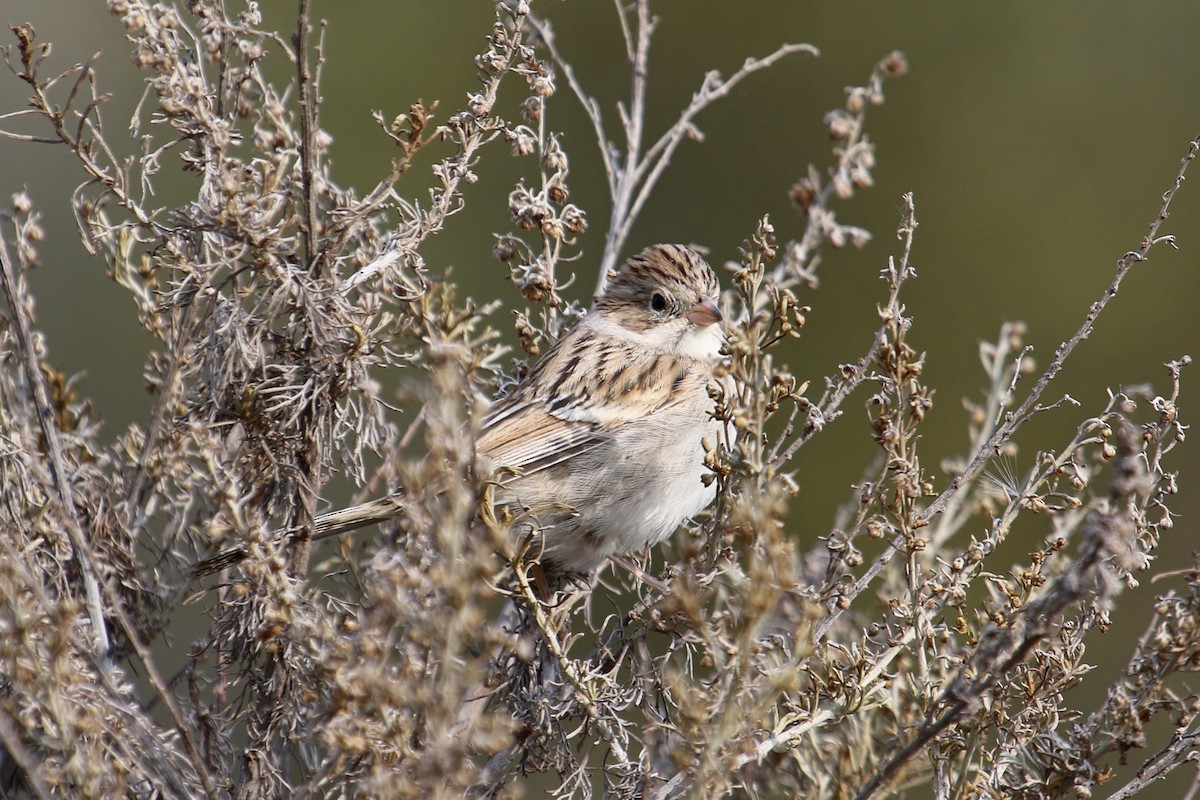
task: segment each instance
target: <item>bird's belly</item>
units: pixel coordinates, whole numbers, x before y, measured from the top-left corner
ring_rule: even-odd
[[[665,539],[685,521],[710,504],[715,496],[715,484],[705,485],[702,479],[705,474],[703,439],[715,446],[719,429],[713,421],[701,426],[672,425],[670,418],[627,425],[603,446],[563,464],[561,473],[538,480],[533,476],[513,482],[512,494],[524,509],[549,509],[535,515],[543,531],[535,555],[550,568],[566,572],[589,573],[612,555],[633,552]]]

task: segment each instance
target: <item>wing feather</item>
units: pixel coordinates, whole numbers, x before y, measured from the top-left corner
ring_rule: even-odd
[[[498,401],[484,421],[478,447],[498,467],[510,467],[526,474],[556,466],[612,441],[613,433],[629,422],[667,411],[690,395],[695,383],[707,383],[711,368],[696,361],[659,355],[648,358],[636,342],[622,341],[580,326],[558,342],[511,395]]]
[[[551,415],[540,404],[518,403],[504,417],[494,424],[486,425],[478,441],[479,450],[490,458],[496,467],[507,467],[526,474],[549,468],[604,444],[610,438],[608,433],[594,425],[570,421]]]

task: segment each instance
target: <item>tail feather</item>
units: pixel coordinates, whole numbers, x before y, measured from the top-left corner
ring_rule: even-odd
[[[400,512],[402,505],[397,497],[389,496],[352,507],[331,512],[319,516],[314,520],[311,539],[317,541],[360,529],[392,519]],[[222,551],[195,564],[188,570],[189,582],[196,580],[232,567],[242,562],[249,556],[244,546],[236,546]],[[299,532],[282,530],[276,532],[276,539],[289,541],[300,538]]]

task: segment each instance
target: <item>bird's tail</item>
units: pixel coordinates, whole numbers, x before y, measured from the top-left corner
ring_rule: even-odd
[[[317,541],[356,530],[394,518],[402,508],[400,498],[394,495],[318,516],[314,521],[311,539]],[[247,558],[248,552],[244,546],[236,546],[222,551],[193,565],[188,572],[189,580],[193,581],[237,565]],[[300,532],[293,530],[276,531],[277,538],[292,541],[300,538]]]

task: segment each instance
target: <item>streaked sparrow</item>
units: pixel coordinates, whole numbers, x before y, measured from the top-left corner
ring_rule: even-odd
[[[713,417],[714,404],[708,393],[723,341],[717,275],[698,253],[682,245],[654,245],[628,260],[616,270],[592,309],[537,362],[522,382],[495,402],[483,421],[476,448],[502,477],[494,498],[517,519],[516,532],[537,534],[529,554],[552,573],[589,574],[611,556],[629,553],[659,542],[715,499],[715,483],[704,484],[705,440],[715,445],[723,427]],[[320,516],[314,521],[313,539],[324,538],[390,519],[403,512],[403,493]],[[237,548],[198,563],[192,576],[208,574],[241,561],[246,551]]]

